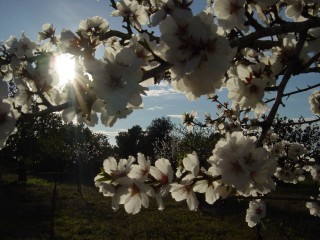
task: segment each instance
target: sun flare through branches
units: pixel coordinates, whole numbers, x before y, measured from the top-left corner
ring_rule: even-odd
[[[71,81],[75,78],[75,60],[73,55],[69,54],[62,54],[58,56],[57,56],[55,60],[54,67],[59,77],[59,86],[62,86]]]

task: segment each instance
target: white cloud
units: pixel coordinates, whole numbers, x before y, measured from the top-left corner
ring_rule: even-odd
[[[117,137],[120,132],[127,132],[127,129],[115,129],[115,131],[99,130],[91,129],[96,133],[100,133],[108,136],[108,140],[111,145],[115,146],[116,144],[116,135]]]
[[[155,97],[167,95],[180,94],[182,93],[174,89],[170,86],[169,85],[160,83],[161,84],[153,86],[151,90],[146,91],[147,96],[144,97]]]
[[[170,83],[167,81],[160,81],[162,82],[158,83],[158,86],[161,86],[170,87]]]
[[[116,131],[99,130],[95,130],[93,129],[95,133],[99,133],[104,134],[108,136],[116,136],[120,133],[118,132],[127,132],[127,129],[116,129]]]
[[[164,108],[165,107],[153,106],[155,107],[151,107],[146,110],[148,110],[152,111],[156,110],[160,110]]]
[[[318,119],[317,117],[311,116],[309,117],[304,117],[304,120],[307,121],[312,121]],[[299,118],[292,118],[291,120],[295,121],[293,122],[297,122],[301,119]]]
[[[166,115],[167,117],[174,118],[182,119],[183,115],[179,114],[172,114],[170,115]]]
[[[144,97],[155,97],[171,94],[176,94],[172,91],[167,89],[160,89],[158,90],[150,90],[146,91],[146,94],[148,94]]]

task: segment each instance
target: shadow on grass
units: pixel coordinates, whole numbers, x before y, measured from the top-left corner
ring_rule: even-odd
[[[37,185],[26,183],[19,183],[15,181],[11,182],[2,182],[0,189],[0,210],[1,214],[0,221],[0,239],[49,239],[51,208],[49,200],[51,192],[50,194],[48,187],[45,188]]]
[[[77,184],[58,184],[54,224],[56,239],[66,240],[75,239],[84,239],[88,240],[105,239],[196,239],[200,240],[207,239],[242,239],[256,239],[256,230],[248,227],[245,221],[245,215],[248,204],[247,200],[238,201],[234,199],[220,200],[213,205],[208,205],[201,200],[201,211],[195,212],[190,212],[185,201],[176,203],[169,195],[164,201],[166,209],[162,212],[157,210],[156,202],[150,199],[150,209],[142,209],[138,215],[127,215],[122,206],[118,212],[113,212],[110,198],[103,197],[96,188],[83,187],[82,192],[85,202],[77,191]],[[27,239],[49,239],[51,231],[51,202],[53,183],[43,179],[30,177],[28,183],[20,184],[12,180],[0,183],[0,240]],[[303,203],[267,201],[267,216],[264,220],[265,228],[262,234],[265,239],[292,239],[318,239],[319,218],[310,216]]]
[[[320,218],[310,215],[309,211],[306,207],[304,202],[270,202],[267,206],[267,217],[266,224],[275,226],[276,229],[286,235],[287,239],[319,239],[319,234]]]

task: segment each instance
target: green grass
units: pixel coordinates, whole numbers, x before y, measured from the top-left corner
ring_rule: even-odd
[[[95,187],[82,186],[83,199],[77,191],[77,184],[58,184],[53,216],[51,200],[54,183],[40,178],[30,177],[26,183],[17,183],[14,176],[5,175],[0,183],[0,239],[50,239],[54,229],[54,239],[95,239],[184,239],[204,240],[209,239],[257,239],[256,229],[248,227],[245,221],[245,211],[248,205],[247,201],[228,200],[224,204],[217,202],[213,206],[204,208],[203,211],[193,212],[189,211],[185,202],[178,203],[173,201],[169,195],[165,202],[166,208],[163,212],[158,211],[153,199],[149,209],[143,209],[138,215],[127,215],[122,207],[118,212],[113,212],[111,208],[111,199],[103,197]],[[298,202],[276,201],[267,201],[267,217],[264,221],[265,229],[261,230],[264,239],[286,239],[287,234],[292,239],[318,239],[320,219],[309,215],[304,203]],[[302,194],[309,193],[311,188],[301,185],[297,191]],[[283,185],[281,194],[290,195],[290,186]]]

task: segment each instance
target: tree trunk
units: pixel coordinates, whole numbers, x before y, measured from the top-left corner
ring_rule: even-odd
[[[18,161],[18,181],[21,182],[25,182],[27,181],[27,177],[26,168],[25,162],[23,158],[19,158]]]

